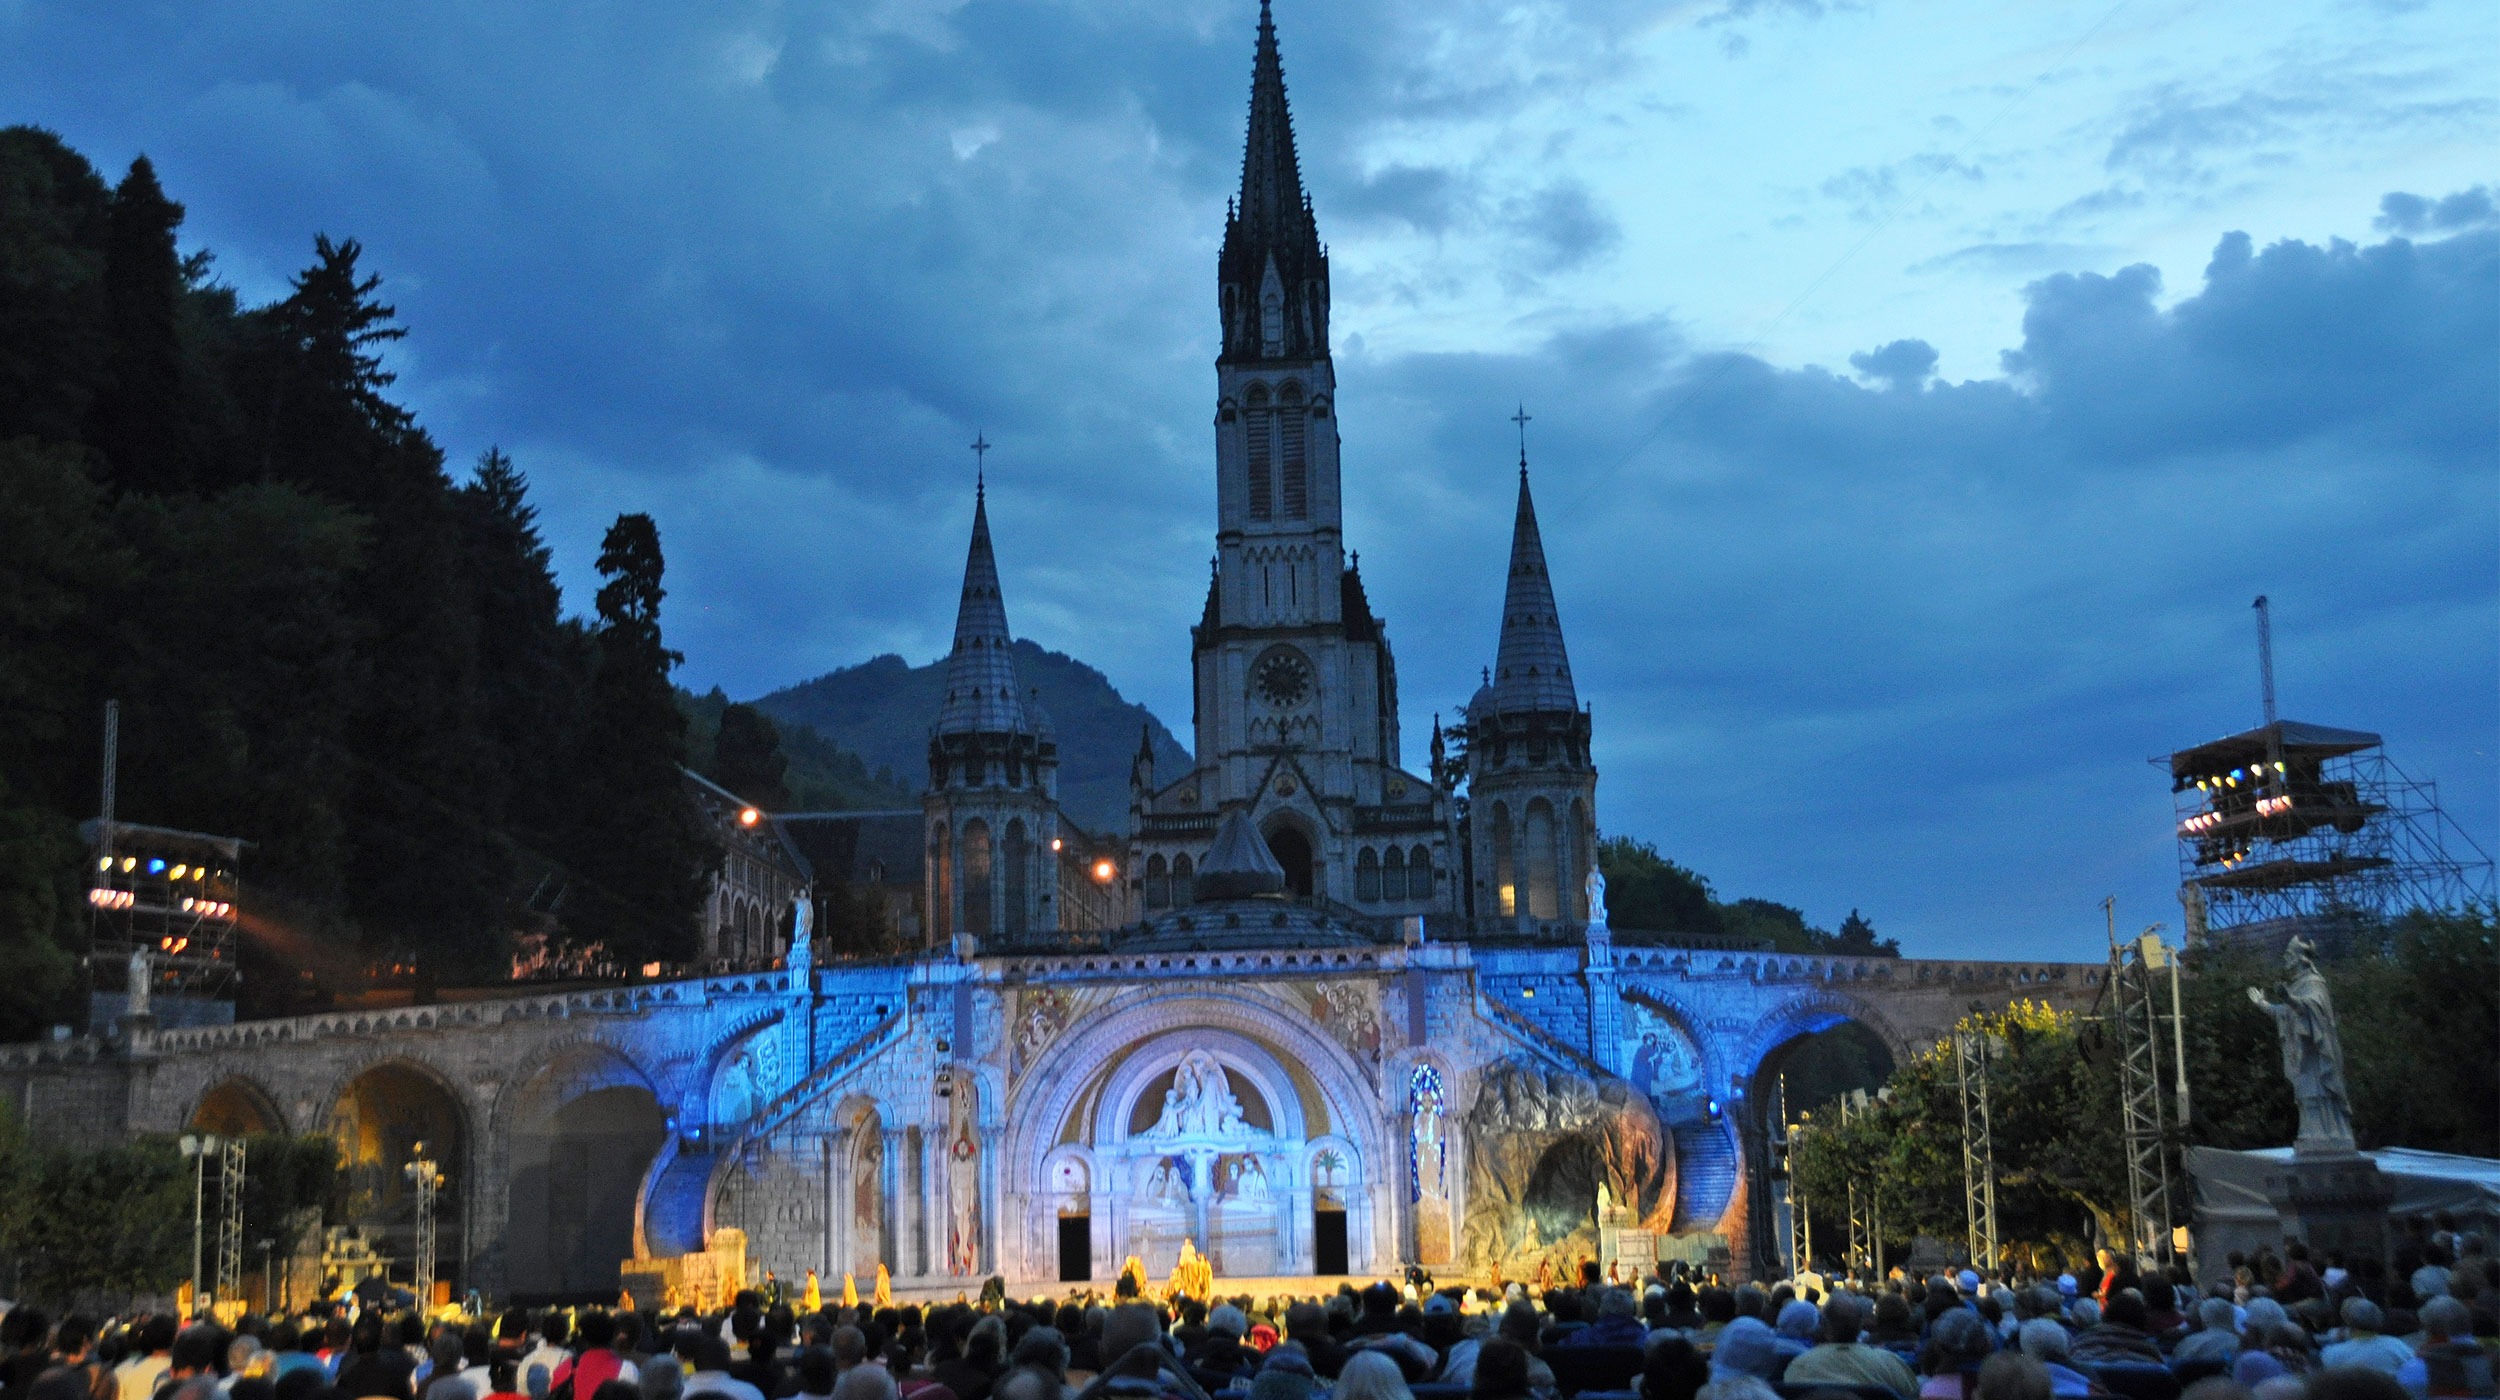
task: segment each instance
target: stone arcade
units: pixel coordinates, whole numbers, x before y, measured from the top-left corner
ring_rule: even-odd
[[[495,1296],[613,1297],[620,1259],[690,1255],[723,1226],[744,1230],[754,1268],[961,1290],[994,1273],[1023,1286],[1111,1278],[1132,1253],[1159,1277],[1193,1240],[1223,1276],[1386,1274],[1412,1262],[1445,1274],[1527,1276],[1602,1248],[1699,1258],[1721,1247],[1738,1274],[1765,1260],[1762,1133],[1782,1052],[1806,1035],[1855,1021],[1898,1057],[1925,1049],[1976,1001],[2089,1002],[2096,966],[1788,957],[1718,939],[1612,936],[1598,880],[1590,714],[1577,701],[1523,459],[1496,660],[1465,712],[1467,823],[1438,731],[1423,775],[1402,766],[1395,659],[1344,547],[1326,257],[1299,177],[1275,29],[1261,10],[1242,181],[1218,265],[1216,566],[1193,642],[1195,763],[1177,776],[1137,761],[1117,926],[1082,928],[1061,888],[1056,736],[1018,684],[985,502],[976,503],[959,618],[923,807],[926,953],[898,963],[811,966],[803,919],[783,967],[751,974],[202,1028],[164,1029],[135,1014],[110,1035],[0,1048],[0,1088],[39,1134],[65,1141],[180,1130],[328,1132],[346,1152],[354,1214],[404,1255],[408,1214],[400,1168],[419,1139],[446,1168],[442,1274]]]

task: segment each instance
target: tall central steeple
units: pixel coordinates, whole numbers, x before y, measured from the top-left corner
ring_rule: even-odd
[[[1534,507],[1523,450],[1512,549],[1492,689],[1496,710],[1574,712],[1577,702]]]
[[[1011,643],[988,522],[984,487],[976,493],[976,508],[952,650],[947,666],[947,690],[937,729],[944,733],[1019,733],[1028,728],[1010,649]]]
[[[1219,271],[1225,362],[1317,359],[1327,356],[1328,289],[1326,259],[1301,181],[1274,22],[1266,0],[1262,1],[1240,193],[1229,215]]]

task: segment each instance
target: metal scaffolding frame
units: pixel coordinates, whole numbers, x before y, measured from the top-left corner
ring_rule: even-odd
[[[1966,1205],[1967,1247],[1973,1267],[1986,1272],[2000,1268],[2000,1257],[1988,1067],[2000,1039],[1992,1033],[1958,1030],[1951,1035],[1962,1114],[1961,1146]]]
[[[220,1152],[220,1206],[214,1295],[223,1303],[241,1298],[243,1287],[244,1196],[247,1177],[245,1142],[231,1135],[223,1140]]]
[[[1861,1188],[1858,1168],[1853,1164],[1849,1170],[1846,1202],[1849,1237],[1844,1267],[1851,1271],[1871,1271],[1879,1247],[1875,1239],[1878,1226],[1872,1185]],[[1864,1090],[1853,1090],[1838,1101],[1840,1121],[1844,1131],[1851,1120],[1868,1112],[1868,1098]]]
[[[420,1311],[432,1309],[438,1244],[437,1196],[445,1178],[438,1164],[425,1155],[426,1145],[420,1141],[413,1145],[412,1158],[402,1170],[413,1185],[415,1198],[415,1236],[413,1280]]]
[[[2151,929],[2129,944],[2112,944],[2108,980],[2120,1050],[2120,1095],[2128,1168],[2130,1232],[2139,1267],[2150,1270],[2167,1261],[2172,1251],[2172,1223],[2168,1163],[2169,1147],[2162,1068],[2159,993],[2163,972],[2168,971],[2173,982],[2173,1039],[2184,1036],[2177,1018],[2176,960]]]

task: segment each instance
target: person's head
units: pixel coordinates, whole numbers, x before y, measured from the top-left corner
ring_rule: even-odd
[[[831,1396],[839,1372],[836,1355],[826,1351],[807,1348],[798,1355],[797,1372],[801,1393],[811,1396]]]
[[[1152,1305],[1132,1302],[1115,1307],[1106,1318],[1103,1330],[1103,1360],[1107,1368],[1141,1345],[1157,1340],[1161,1333],[1161,1321]]]
[[[2344,1300],[2340,1312],[2341,1319],[2347,1331],[2359,1334],[2375,1334],[2383,1330],[2384,1317],[2378,1306],[2365,1298],[2357,1296]]]
[[[433,1334],[427,1344],[428,1355],[437,1372],[446,1375],[462,1369],[465,1351],[462,1335],[452,1328],[443,1328]]]
[[[1700,1400],[1778,1400],[1777,1392],[1770,1383],[1755,1375],[1718,1373],[1708,1387],[1700,1393]]]
[[[1633,1296],[1628,1290],[1621,1288],[1610,1288],[1605,1290],[1600,1299],[1598,1316],[1600,1321],[1630,1321],[1636,1317],[1637,1309]]]
[[[1819,1311],[1814,1304],[1802,1301],[1787,1302],[1778,1312],[1777,1330],[1780,1335],[1794,1341],[1811,1341],[1814,1337],[1820,1321]]]
[[[2069,1311],[2070,1317],[2077,1327],[2087,1328],[2098,1325],[2102,1320],[2102,1308],[2096,1300],[2088,1298],[2080,1298],[2073,1303]]]
[[[1525,1350],[1533,1350],[1542,1331],[1542,1321],[1533,1305],[1522,1299],[1507,1305],[1497,1328],[1497,1336]]]
[[[225,1372],[230,1375],[240,1375],[249,1368],[254,1358],[262,1349],[260,1342],[249,1334],[239,1334],[228,1342],[226,1347]]]
[[[1979,1368],[1977,1388],[1978,1400],[2051,1400],[2052,1384],[2044,1364],[2027,1356],[2011,1352],[2000,1352],[1989,1357]]]
[[[600,1384],[593,1393],[592,1400],[643,1400],[639,1387],[635,1382],[620,1379],[610,1379]]]
[[[1469,1400],[1527,1400],[1529,1393],[1529,1357],[1526,1350],[1506,1336],[1499,1336],[1483,1343],[1479,1349]]]
[[[1036,1368],[1017,1366],[1010,1369],[995,1383],[991,1393],[995,1400],[1058,1400],[1063,1391],[1060,1380]]]
[[[1054,1383],[1064,1382],[1069,1360],[1069,1348],[1064,1334],[1055,1327],[1037,1325],[1027,1329],[1014,1346],[1012,1357],[1013,1365],[1042,1373],[1051,1378]]]
[[[896,1386],[891,1373],[881,1365],[863,1364],[842,1373],[833,1392],[834,1400],[897,1400]]]
[[[1855,1343],[1866,1328],[1867,1305],[1863,1297],[1848,1293],[1838,1293],[1829,1298],[1823,1306],[1819,1337],[1822,1342],[1845,1345]]]
[[[498,1357],[488,1364],[489,1389],[498,1395],[519,1393],[518,1358],[508,1355]],[[650,1400],[647,1394],[644,1400]]]
[[[2227,1298],[2208,1298],[2197,1305],[2196,1317],[2199,1329],[2207,1331],[2230,1332],[2235,1329],[2237,1313],[2235,1307]]]
[[[1701,1290],[1698,1297],[1698,1308],[1706,1323],[1726,1324],[1736,1316],[1736,1307],[1733,1295],[1728,1291],[1714,1285]]]
[[[1689,1339],[1671,1334],[1663,1334],[1652,1339],[1646,1350],[1644,1366],[1639,1388],[1642,1400],[1693,1400],[1694,1393],[1710,1382],[1708,1363]]]
[[[1768,1381],[1783,1365],[1783,1354],[1777,1344],[1776,1334],[1757,1318],[1739,1317],[1723,1330],[1710,1357],[1710,1368],[1714,1381],[1733,1375],[1751,1375]]]
[[[1932,1374],[1948,1374],[1973,1370],[1995,1351],[1994,1341],[1985,1324],[1974,1312],[1962,1308],[1936,1319],[1933,1329],[1929,1360]]]
[[[1219,1334],[1228,1336],[1237,1341],[1246,1334],[1248,1326],[1247,1319],[1241,1309],[1230,1303],[1222,1303],[1207,1312],[1205,1325],[1210,1335]]]
[[[847,1370],[865,1360],[868,1352],[867,1339],[861,1327],[845,1324],[833,1329],[830,1337],[831,1363],[837,1370]],[[821,1394],[829,1393],[829,1385],[826,1391],[815,1392]]]
[[[2112,1293],[2102,1310],[2103,1320],[2107,1323],[2126,1326],[2142,1330],[2147,1326],[2147,1313],[2145,1300],[2139,1292],[2131,1289]]]
[[[1769,1310],[1768,1295],[1758,1287],[1749,1284],[1737,1289],[1734,1296],[1735,1304],[1734,1310],[1735,1316],[1767,1320]]]
[[[1873,1330],[1878,1336],[1897,1337],[1911,1333],[1911,1313],[1908,1300],[1899,1293],[1887,1291],[1875,1299],[1873,1310]]]
[[[1412,1392],[1398,1364],[1385,1353],[1377,1350],[1365,1350],[1346,1360],[1333,1392],[1333,1400],[1412,1400]]]
[[[1666,1304],[1671,1314],[1687,1313],[1694,1309],[1696,1300],[1695,1290],[1679,1276],[1667,1289],[1665,1295]]]
[[[594,1310],[583,1314],[575,1321],[574,1334],[582,1349],[587,1350],[608,1347],[615,1341],[617,1330],[615,1318],[606,1312]]]
[[[2070,1336],[2066,1329],[2054,1319],[2044,1317],[2028,1320],[2017,1331],[2017,1340],[2023,1354],[2044,1365],[2064,1362],[2070,1354]]]
[[[2427,1338],[2434,1342],[2463,1340],[2471,1336],[2473,1331],[2473,1313],[2465,1303],[2453,1297],[2443,1296],[2429,1301],[2419,1310],[2418,1319]]]
[[[698,1372],[715,1373],[728,1371],[732,1363],[732,1353],[730,1343],[715,1332],[704,1332],[695,1337],[692,1359],[693,1368]]]
[[[180,1329],[178,1321],[168,1313],[149,1316],[138,1330],[137,1351],[150,1355],[169,1353]],[[373,1320],[378,1335],[380,1322],[378,1317]]]
[[[177,1376],[195,1375],[214,1372],[221,1349],[221,1335],[213,1325],[196,1324],[180,1329],[170,1350],[170,1374]]]

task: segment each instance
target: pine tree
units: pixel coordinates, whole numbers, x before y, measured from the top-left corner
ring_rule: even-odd
[[[596,565],[606,581],[597,593],[597,665],[575,765],[573,828],[566,855],[572,878],[562,913],[575,939],[603,944],[613,960],[630,967],[648,961],[683,962],[694,956],[704,877],[715,859],[684,781],[685,723],[667,676],[682,658],[664,646],[659,619],[665,565],[657,529],[648,515],[626,513],[608,530]]]
[[[92,165],[51,132],[25,125],[0,128],[0,403],[0,440],[27,436],[47,442],[79,441],[109,352],[101,305],[101,276],[110,221],[111,193]]]
[[[716,733],[710,778],[730,791],[768,811],[786,810],[791,799],[785,782],[789,760],[782,750],[778,729],[770,719],[751,706],[733,703],[723,710]]]
[[[498,758],[478,801],[482,810],[496,814],[504,832],[522,845],[543,848],[560,822],[564,738],[580,714],[591,651],[581,628],[565,623],[551,554],[540,535],[526,477],[499,448],[480,453],[472,479],[457,492],[477,618],[482,713]]]
[[[1900,957],[1899,940],[1878,937],[1872,924],[1854,906],[1831,939],[1830,950],[1837,954],[1857,956]]]
[[[367,509],[433,464],[396,450],[413,428],[413,417],[383,395],[396,376],[382,367],[382,349],[405,336],[393,306],[373,300],[381,278],[359,273],[361,246],[355,239],[334,243],[326,235],[315,238],[316,262],[296,277],[292,295],[261,314],[267,338],[254,375],[261,471]]]
[[[112,198],[102,282],[105,322],[111,348],[104,385],[91,410],[87,440],[105,456],[115,480],[125,488],[160,493],[180,491],[194,482],[184,399],[184,355],[178,332],[178,307],[186,287],[185,269],[175,243],[184,208],[166,197],[146,156],[136,158]]]

